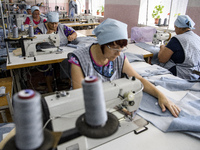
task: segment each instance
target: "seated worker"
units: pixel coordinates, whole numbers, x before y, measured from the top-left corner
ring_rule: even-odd
[[[144,86],[144,91],[157,98],[158,98],[158,102],[163,112],[168,108],[171,113],[177,118],[180,112],[180,108],[172,102],[166,98],[164,94],[159,91],[155,86],[145,79],[143,78],[133,69],[128,60],[123,52],[126,48],[128,41],[127,24],[121,22],[113,19],[108,18],[99,25],[93,30],[93,34],[97,36],[98,43],[94,43],[88,47],[85,47],[74,50],[69,61],[71,64],[71,74],[73,89],[77,89],[82,87],[82,80],[87,76],[95,75],[99,77],[103,82],[110,81],[121,78],[123,73],[127,74],[128,77],[134,76],[141,81]]]
[[[60,40],[60,46],[62,46],[66,45],[70,42],[76,39],[77,37],[77,33],[73,29],[59,23],[59,14],[56,12],[49,12],[47,15],[47,22],[39,24],[38,27],[34,30],[36,31],[35,34],[50,34],[56,32],[59,34]],[[53,90],[51,84],[53,80],[53,75],[52,71],[47,71],[45,75],[46,76],[46,80],[48,91],[49,92],[53,92]],[[62,65],[66,65],[67,62],[68,64],[67,60],[62,60],[64,61],[60,64]],[[60,75],[61,73],[64,77],[65,76],[63,70],[60,70]],[[62,67],[65,68],[65,66]],[[44,68],[46,68],[45,66]]]
[[[40,11],[38,6],[33,6],[31,9],[32,16],[28,16],[26,19],[24,24],[26,25],[26,24],[30,25],[28,24],[33,24],[31,25],[35,28],[33,29],[37,28],[38,24],[46,22],[46,18],[45,20],[44,18],[40,16]],[[34,33],[35,35],[35,31],[34,29]]]
[[[24,11],[24,14],[31,15],[32,15],[31,10],[31,6],[30,5],[26,5],[26,11]]]
[[[56,32],[59,34],[60,38],[60,46],[64,46],[64,45],[68,44],[69,40],[70,42],[76,39],[77,38],[77,34],[73,28],[70,28],[65,25],[59,23],[59,14],[56,12],[49,12],[47,15],[47,22],[40,24],[36,30],[36,34],[50,34]]]
[[[176,36],[172,37],[168,44],[166,46],[161,44],[160,49],[158,56],[159,61],[161,64],[161,66],[167,69],[174,75],[184,79],[191,80],[197,80],[200,76],[195,74],[194,75],[193,70],[199,71],[200,67],[200,37],[191,30],[195,28],[194,27],[195,23],[193,21],[189,16],[185,15],[181,15],[176,18],[174,25],[175,27]]]

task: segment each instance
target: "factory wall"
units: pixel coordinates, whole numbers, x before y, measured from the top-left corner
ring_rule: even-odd
[[[109,18],[111,18],[116,19],[125,23],[128,24],[128,36],[130,37],[131,32],[131,28],[138,25],[139,8],[140,4],[140,0],[105,0],[105,6],[104,15],[104,19]]]
[[[118,20],[128,24],[128,32],[130,38],[131,29],[132,27],[137,26],[138,22],[139,10],[140,4],[140,0],[105,0],[105,8],[104,19],[109,18],[117,19]],[[200,13],[200,0],[189,0],[188,2],[188,6],[186,12],[187,16],[188,14],[196,24],[195,27],[197,29],[193,30],[193,31],[200,36],[200,21],[199,17]]]
[[[200,36],[200,21],[199,17],[200,13],[200,0],[189,0],[188,2],[188,6],[186,12],[186,14],[190,16],[191,18],[195,23],[195,30],[193,30],[194,32]]]

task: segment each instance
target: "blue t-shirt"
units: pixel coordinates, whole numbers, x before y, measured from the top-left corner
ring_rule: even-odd
[[[173,37],[172,37],[168,44],[165,46],[174,52],[171,57],[170,59],[173,60],[174,63],[183,63],[185,58],[185,56],[183,48],[177,38]],[[169,69],[169,70],[172,74],[176,76],[177,75],[176,70],[176,66],[173,67]]]

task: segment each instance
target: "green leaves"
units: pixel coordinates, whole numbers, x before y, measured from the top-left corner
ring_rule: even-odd
[[[153,18],[158,18],[159,19],[160,18],[160,14],[164,13],[163,12],[162,9],[163,11],[164,6],[160,5],[156,5],[154,8],[152,15]]]

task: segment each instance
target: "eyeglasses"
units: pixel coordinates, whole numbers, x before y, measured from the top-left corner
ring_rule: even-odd
[[[129,47],[125,47],[125,48],[121,50],[112,48],[108,45],[107,46],[108,48],[112,50],[114,50],[118,52],[123,52],[127,50],[128,48]]]

